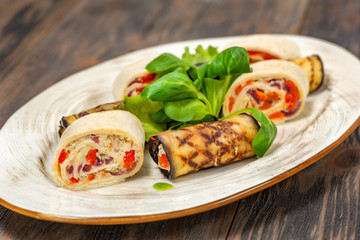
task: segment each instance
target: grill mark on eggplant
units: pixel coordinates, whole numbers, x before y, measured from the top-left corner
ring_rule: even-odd
[[[181,139],[180,137],[176,136],[176,138],[179,142],[179,147],[184,146],[182,145],[186,144],[190,146],[192,147],[195,145],[193,144],[194,143],[187,141],[193,137],[193,134],[190,134],[185,137]]]

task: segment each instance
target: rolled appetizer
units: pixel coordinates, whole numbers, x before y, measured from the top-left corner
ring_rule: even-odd
[[[113,85],[113,96],[116,101],[124,100],[125,96],[132,97],[139,95],[145,87],[158,78],[157,74],[149,72],[145,69],[146,65],[152,60],[145,59],[143,60],[129,65],[123,69],[121,71],[118,75]]]
[[[251,107],[261,110],[272,120],[277,123],[293,118],[299,114],[304,107],[305,99],[309,91],[309,83],[305,71],[297,65],[291,62],[283,60],[269,60],[256,63],[251,65],[253,72],[244,74],[234,81],[226,94],[223,106],[223,113],[225,116],[236,111],[244,108]]]
[[[203,123],[196,125],[187,127],[177,130],[170,130],[158,133],[157,135],[150,138],[149,143],[149,150],[152,158],[158,166],[163,174],[171,179],[193,172],[203,169],[215,166],[215,167],[225,165],[249,157],[254,156],[255,152],[252,146],[252,142],[259,130],[258,122],[250,115],[246,114],[240,114],[221,121]]]
[[[310,93],[318,89],[322,84],[324,80],[324,70],[323,63],[319,55],[312,55],[305,58],[290,59],[289,61],[291,61],[303,68],[307,75],[309,82],[310,88],[309,86],[309,91]]]
[[[138,172],[142,165],[144,156],[144,131],[140,120],[134,115],[125,111],[118,110],[95,113],[85,116],[73,122],[64,132],[57,147],[53,161],[52,168],[55,181],[60,186],[72,190],[83,190],[106,186],[121,182]]]
[[[266,60],[275,59],[285,59],[300,58],[300,52],[299,48],[295,43],[290,40],[283,38],[275,36],[263,34],[255,34],[251,35],[245,36],[238,40],[233,42],[225,47],[238,46],[245,48],[248,51],[250,63]]]

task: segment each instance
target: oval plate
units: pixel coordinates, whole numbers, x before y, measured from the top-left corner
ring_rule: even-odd
[[[280,35],[296,42],[302,51],[304,57],[313,54],[319,54],[324,62],[326,76],[323,86],[307,98],[304,110],[297,118],[279,126],[277,138],[268,153],[261,159],[254,158],[243,160],[227,166],[207,169],[181,177],[170,182],[159,171],[147,152],[142,169],[133,177],[123,183],[104,188],[79,192],[74,192],[57,187],[52,178],[50,167],[54,151],[59,140],[57,133],[59,118],[108,102],[112,102],[111,87],[118,72],[129,63],[148,57],[155,57],[164,52],[170,52],[180,57],[186,45],[193,51],[198,44],[204,45],[223,46],[240,37],[204,39],[173,43],[150,48],[124,55],[73,75],[57,83],[31,100],[10,117],[0,132],[0,203],[11,210],[35,218],[62,222],[88,224],[117,224],[147,222],[190,215],[219,207],[259,191],[285,179],[315,162],[342,142],[359,125],[360,103],[360,82],[357,78],[360,74],[360,61],[344,49],[331,43],[312,38],[300,36]],[[175,188],[165,191],[156,191],[152,185],[158,182],[171,183]]]

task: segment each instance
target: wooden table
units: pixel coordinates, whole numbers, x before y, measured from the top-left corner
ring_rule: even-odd
[[[218,0],[173,0],[169,1],[123,0],[54,1],[42,0],[1,0],[0,8],[0,127],[21,106],[36,95],[58,81],[71,74],[111,58],[139,49],[164,43],[201,38],[227,36],[254,33],[282,33],[308,35],[331,41],[346,48],[360,57],[360,0],[299,0],[295,1],[265,0],[222,1]],[[0,239],[26,238],[41,239],[110,239],[114,238],[159,239],[241,239],[360,239],[360,133],[358,128],[341,144],[326,156],[311,166],[286,180],[267,189],[243,199],[220,208],[199,214],[182,218],[142,224],[101,226],[58,223],[38,220],[23,216],[0,206]]]

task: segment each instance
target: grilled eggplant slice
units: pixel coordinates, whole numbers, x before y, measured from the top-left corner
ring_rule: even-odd
[[[149,151],[152,158],[159,167],[161,172],[170,179],[206,168],[226,165],[245,158],[254,156],[255,152],[252,146],[252,142],[260,128],[257,121],[250,115],[246,114],[242,114],[219,121],[202,123],[177,130],[170,130],[159,133],[149,139]]]
[[[324,70],[323,63],[319,55],[312,55],[305,58],[300,58],[292,59],[288,60],[291,61],[295,63],[301,67],[306,73],[309,81],[310,87],[310,93],[316,90],[322,85],[324,78]]]
[[[71,125],[74,121],[89,114],[94,113],[106,111],[115,110],[123,110],[124,108],[123,103],[120,101],[115,101],[117,102],[102,104],[93,108],[83,111],[79,113],[68,116],[64,116],[60,121],[59,131],[58,132],[60,137],[66,128]]]

